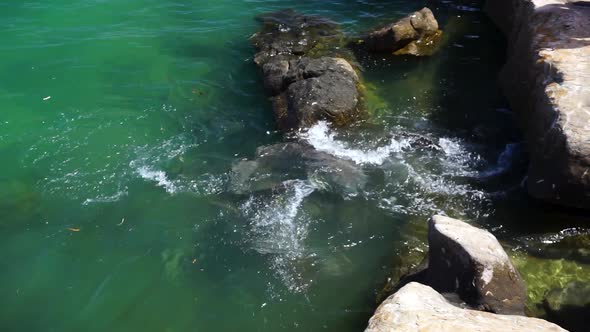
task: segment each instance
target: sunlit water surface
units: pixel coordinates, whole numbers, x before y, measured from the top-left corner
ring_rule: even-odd
[[[362,331],[375,306],[376,297],[400,253],[422,240],[425,220],[434,213],[444,213],[484,225],[519,249],[527,246],[527,239],[583,224],[585,217],[545,208],[525,197],[521,187],[527,158],[512,116],[496,87],[495,78],[503,60],[503,40],[474,3],[395,1],[113,1],[7,1],[0,2],[0,155],[0,331]],[[277,133],[248,39],[257,30],[256,14],[283,8],[295,8],[306,13],[321,14],[339,22],[350,36],[399,17],[426,4],[433,8],[446,35],[440,52],[431,58],[385,57],[359,59],[368,91],[370,116],[351,129],[333,129],[323,122],[290,138]],[[287,141],[305,141],[320,151],[354,165],[354,176],[335,184],[326,180],[324,172],[303,171],[288,160],[263,170],[275,181],[273,190],[231,191],[234,165],[254,158],[258,147]]]

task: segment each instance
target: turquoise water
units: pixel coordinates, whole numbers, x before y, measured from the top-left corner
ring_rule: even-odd
[[[414,1],[89,1],[8,1],[0,2],[0,116],[0,226],[0,331],[318,331],[362,331],[375,306],[375,299],[393,264],[395,254],[433,212],[444,212],[495,227],[500,232],[527,232],[514,225],[523,216],[546,216],[537,203],[525,199],[519,186],[522,176],[520,137],[494,81],[503,59],[503,42],[488,20],[474,7],[458,7],[451,2],[434,7],[447,39],[435,58],[363,58],[364,78],[374,96],[369,119],[348,130],[337,131],[320,126],[298,138],[355,163],[366,178],[361,188],[338,190],[286,166],[267,171],[284,177],[280,190],[238,193],[231,192],[231,168],[242,159],[253,159],[257,147],[287,140],[275,130],[270,106],[251,58],[254,52],[247,40],[258,28],[254,15],[287,7],[337,20],[351,36],[420,8]],[[414,149],[388,137],[399,132],[423,135],[436,142],[441,149]],[[569,225],[586,217],[553,214]],[[543,231],[558,231],[564,223],[554,223]]]

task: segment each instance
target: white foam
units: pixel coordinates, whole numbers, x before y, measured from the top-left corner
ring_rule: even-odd
[[[389,158],[391,154],[401,152],[405,149],[410,147],[410,143],[406,140],[398,141],[392,138],[388,145],[366,150],[350,147],[345,143],[335,139],[335,133],[330,129],[325,121],[320,121],[306,132],[301,135],[306,141],[319,151],[325,152],[337,157],[351,160],[358,164],[366,164],[381,165]]]
[[[96,198],[88,198],[81,204],[86,205],[101,203],[110,203],[115,202],[119,200],[123,197],[127,195],[129,193],[126,191],[119,191],[113,195],[107,196],[104,195],[95,197]]]
[[[140,176],[145,179],[156,182],[158,186],[165,188],[166,192],[171,193],[175,193],[177,190],[177,188],[173,181],[168,179],[165,172],[157,170],[153,170],[147,167],[140,167],[137,171]]]
[[[307,236],[310,219],[299,209],[306,198],[316,189],[306,181],[298,180],[290,180],[283,182],[286,191],[272,195],[271,198],[252,196],[241,206],[241,210],[249,220],[250,227],[248,236],[254,249],[263,254],[271,255],[271,265],[275,273],[291,291],[296,292],[303,291],[306,287],[307,283],[299,274],[294,264],[295,260],[302,259],[305,255],[304,242]]]

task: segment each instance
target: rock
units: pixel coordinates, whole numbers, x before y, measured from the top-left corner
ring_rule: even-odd
[[[320,120],[327,120],[337,125],[344,125],[354,119],[358,112],[359,94],[357,87],[358,77],[352,66],[345,60],[341,58],[322,57],[315,59],[305,57],[301,59],[288,61],[280,60],[273,60],[265,64],[263,68],[265,86],[273,97],[273,106],[278,127],[283,130],[308,127]]]
[[[396,22],[371,33],[364,38],[364,44],[367,49],[374,52],[399,52],[395,54],[402,54],[425,55],[432,54],[435,45],[439,41],[442,34],[439,30],[438,23],[431,10],[427,8],[419,10]],[[424,48],[424,52],[420,51]]]
[[[229,190],[237,194],[273,189],[285,181],[297,178],[308,178],[317,188],[341,193],[345,195],[357,193],[364,188],[368,178],[361,167],[351,161],[338,158],[326,153],[318,151],[308,144],[295,142],[289,142],[260,147],[256,150],[256,157],[252,160],[242,160],[233,166]]]
[[[442,216],[433,216],[429,222],[428,240],[429,244],[428,263],[426,269],[403,278],[397,288],[413,281],[417,281],[431,286],[441,293],[457,293],[469,306],[494,313],[523,315],[526,297],[526,290],[522,278],[497,240],[491,233],[458,220]]]
[[[564,0],[503,0],[486,2],[486,11],[508,38],[508,60],[500,75],[500,83],[512,107],[518,114],[525,134],[530,154],[527,188],[531,196],[557,204],[581,208],[590,209],[590,87],[587,83],[590,79],[590,7]]]
[[[279,129],[286,131],[294,129],[308,127],[320,120],[328,120],[337,125],[345,125],[353,120],[359,108],[359,77],[350,62],[341,56],[352,57],[343,45],[343,36],[335,23],[318,16],[306,16],[290,10],[263,15],[260,19],[263,23],[263,29],[252,38],[254,44],[258,51],[253,60],[261,67],[264,77],[264,84],[272,99],[273,108]]]
[[[590,315],[590,284],[583,282],[574,281],[569,283],[562,289],[555,289],[550,291],[546,296],[544,300],[544,306],[547,313],[547,318],[572,331],[587,331],[588,326],[587,322]]]
[[[463,309],[453,306],[440,294],[430,287],[416,283],[410,283],[384,301],[375,312],[374,316],[370,319],[368,327],[364,332],[403,332],[407,331],[434,332],[495,332],[499,331],[508,332],[527,332],[566,331],[558,326],[540,319],[509,315],[499,315],[478,311]]]

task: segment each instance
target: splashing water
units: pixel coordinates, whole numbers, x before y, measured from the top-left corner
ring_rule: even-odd
[[[278,276],[291,291],[298,292],[303,291],[307,286],[299,274],[294,264],[306,255],[304,243],[311,220],[300,208],[306,198],[314,192],[315,188],[306,181],[298,180],[283,181],[283,192],[274,194],[269,198],[251,196],[241,207],[242,213],[249,219],[250,227],[248,236],[254,249],[262,254],[270,255],[272,268]]]
[[[301,135],[306,141],[319,151],[325,152],[337,157],[351,160],[358,164],[366,164],[381,165],[389,158],[391,154],[401,152],[405,149],[410,147],[409,140],[396,141],[393,137],[388,145],[366,150],[351,148],[346,144],[335,139],[335,133],[331,131],[328,125],[325,121],[320,121],[306,132]]]

